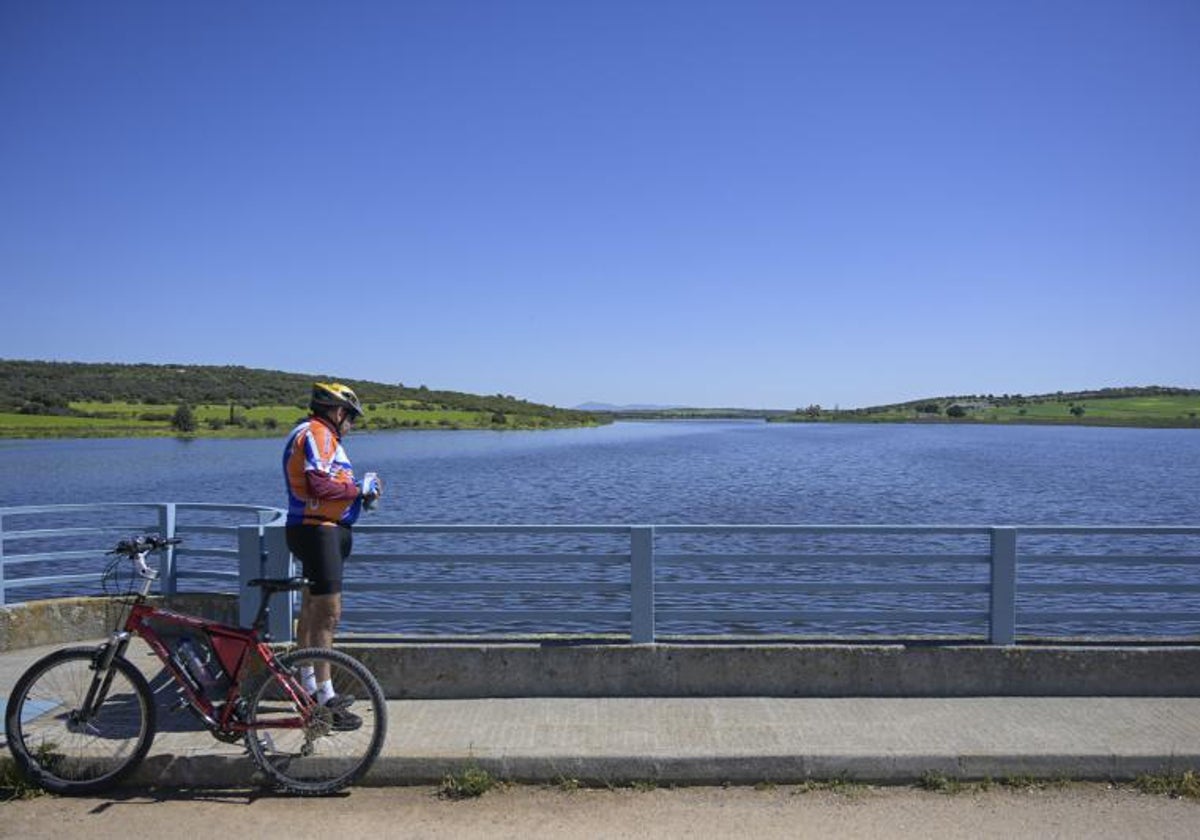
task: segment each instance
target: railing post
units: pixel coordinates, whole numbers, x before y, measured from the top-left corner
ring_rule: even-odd
[[[177,575],[176,552],[175,546],[168,546],[162,557],[160,571],[161,571],[159,583],[161,595],[172,596],[177,593]],[[167,503],[160,506],[159,511],[159,535],[166,539],[174,539],[176,531],[176,503]]]
[[[292,558],[286,542],[285,528],[281,525],[261,527],[262,538],[260,546],[264,576],[275,578],[287,578],[292,576]],[[294,593],[283,593],[272,602],[268,629],[275,642],[292,642],[294,634]]]
[[[636,526],[631,529],[631,642],[638,644],[655,643],[654,591],[654,530],[652,526]]]
[[[990,615],[990,643],[996,645],[1011,645],[1015,642],[1016,612],[1017,529],[1010,527],[991,528],[991,592]]]
[[[6,605],[5,592],[4,559],[4,540],[3,517],[4,516],[0,515],[0,606]]]
[[[248,586],[249,581],[264,576],[262,528],[255,525],[237,526],[239,578],[239,624],[244,627],[250,626],[255,618],[258,602],[259,590]]]
[[[291,576],[290,554],[287,548],[284,528],[276,526],[244,525],[238,527],[239,579],[239,621],[242,626],[249,626],[255,619],[262,591],[248,586],[249,581],[256,578],[285,578]],[[275,595],[271,601],[268,631],[275,642],[290,642],[293,636],[292,629],[293,608],[291,595]]]

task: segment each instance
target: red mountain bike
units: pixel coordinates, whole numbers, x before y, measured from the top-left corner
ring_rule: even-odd
[[[157,608],[146,601],[157,572],[146,566],[146,555],[180,541],[149,536],[119,543],[103,579],[120,581],[120,565],[131,560],[135,571],[120,602],[123,606],[110,639],[97,648],[77,647],[56,651],[33,664],[18,681],[7,704],[5,719],[8,745],[19,767],[35,782],[51,792],[66,794],[94,793],[114,785],[129,774],[146,755],[156,734],[156,705],[147,677],[124,656],[134,635],[145,640],[180,693],[175,710],[190,709],[215,738],[231,744],[243,739],[256,766],[278,787],[297,794],[316,795],[333,793],[358,780],[376,759],[386,737],[387,713],[383,693],[373,675],[358,661],[341,652],[325,649],[299,649],[276,656],[265,631],[270,598],[274,593],[297,590],[307,583],[301,578],[253,580],[250,585],[262,588],[261,602],[252,628],[241,628]],[[330,674],[336,695],[323,704],[306,690],[308,669]]]

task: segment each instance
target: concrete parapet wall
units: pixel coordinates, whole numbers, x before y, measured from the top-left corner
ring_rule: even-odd
[[[447,699],[529,697],[850,697],[1111,696],[1200,697],[1200,645],[1002,646],[946,644],[909,644],[700,643],[643,645],[554,642],[450,643],[357,642],[350,637],[338,641],[337,647],[361,659],[376,674],[390,699]],[[110,598],[64,598],[0,607],[0,651],[105,638],[111,630],[121,605]],[[236,624],[238,604],[233,595],[187,594],[165,600],[170,609]]]
[[[117,599],[102,597],[78,597],[39,600],[0,607],[0,653],[31,647],[100,639],[109,636],[119,616],[122,605]],[[236,623],[238,616],[237,596],[216,594],[183,594],[164,598],[150,598],[151,602],[188,614],[197,615],[223,622]]]
[[[1200,646],[957,646],[754,644],[736,645],[386,644],[338,644],[339,648],[361,659],[378,677],[387,696],[397,700],[502,697],[706,697],[739,696],[783,697],[1200,696]]]

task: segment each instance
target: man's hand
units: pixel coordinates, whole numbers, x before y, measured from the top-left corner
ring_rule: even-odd
[[[363,505],[366,510],[374,510],[383,492],[383,485],[376,473],[370,472],[364,476],[361,487],[361,493],[363,500]]]

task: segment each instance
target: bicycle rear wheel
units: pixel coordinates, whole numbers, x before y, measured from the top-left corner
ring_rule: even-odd
[[[98,648],[68,648],[51,654],[32,665],[18,681],[7,704],[5,716],[6,740],[17,765],[31,780],[47,790],[59,794],[89,794],[109,788],[134,769],[147,753],[155,736],[155,709],[151,689],[142,673],[123,657],[114,658],[108,672],[95,671]],[[82,709],[94,687],[99,690],[108,679],[102,702],[86,714]]]
[[[386,736],[387,710],[382,690],[371,673],[355,659],[339,651],[312,648],[293,651],[279,657],[278,662],[290,676],[283,678],[270,673],[247,697],[246,721],[250,727],[246,735],[246,746],[257,765],[279,788],[303,795],[323,795],[336,792],[358,780],[368,770],[380,752]],[[303,713],[293,698],[299,687],[300,667],[328,665],[335,692],[346,706],[316,708],[303,727],[288,728],[285,722],[300,719]]]

